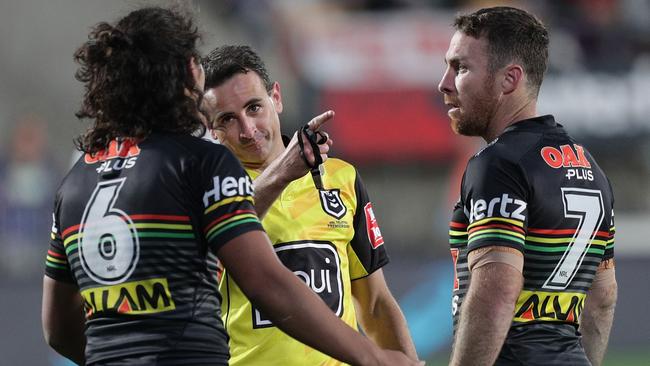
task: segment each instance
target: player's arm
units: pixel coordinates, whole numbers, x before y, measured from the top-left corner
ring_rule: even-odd
[[[305,160],[306,159],[313,164],[315,160],[313,151],[305,136],[296,132],[293,137],[281,155],[270,164],[254,181],[256,194],[255,197],[255,209],[259,217],[262,218],[273,203],[290,182],[303,176],[310,170],[300,155],[300,149],[297,138],[303,138]],[[334,111],[328,111],[311,120],[309,124],[311,131],[318,131],[325,122],[334,117]],[[327,160],[327,154],[332,143],[332,140],[328,138],[326,142],[318,145],[323,162]]]
[[[612,325],[617,297],[617,283],[615,278],[614,259],[612,258],[601,262],[591,287],[587,294],[584,307],[581,316],[579,330],[582,334],[582,343],[589,361],[595,366],[601,365],[605,354]]]
[[[261,231],[254,230],[238,236],[229,241],[218,250],[217,254],[228,271],[252,303],[260,307],[264,314],[270,317],[274,324],[294,338],[344,362],[356,365],[414,365],[419,364],[399,352],[382,350],[366,338],[344,323],[326,306],[322,300],[282,264],[273,251],[267,236]]]
[[[85,358],[84,353],[86,341],[84,330],[85,330],[85,321],[83,307],[83,300],[76,286],[71,284],[55,280],[44,275],[43,288],[42,311],[42,319],[43,333],[47,344],[60,354],[80,365],[85,364]]]
[[[417,359],[417,353],[409,332],[406,320],[397,302],[390,292],[385,280],[382,269],[379,269],[368,276],[352,282],[351,290],[354,298],[359,322],[365,333],[382,348],[400,350],[413,359]]]
[[[468,261],[471,273],[471,279],[466,297],[462,305],[460,318],[450,365],[458,366],[463,365],[479,366],[484,365],[493,365],[498,356],[506,337],[512,321],[515,309],[515,305],[523,285],[523,254],[514,248],[495,246],[489,246],[472,250],[468,255]]]

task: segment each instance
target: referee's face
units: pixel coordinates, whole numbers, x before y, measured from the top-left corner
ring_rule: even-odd
[[[210,126],[214,137],[231,150],[240,160],[245,167],[256,169],[263,169],[271,163],[285,149],[282,141],[278,114],[282,112],[282,103],[279,83],[274,83],[272,90],[267,92],[261,79],[255,72],[250,71],[236,74],[219,86],[206,90],[204,97],[204,108],[210,117]]]
[[[486,39],[481,38],[477,39],[457,31],[451,39],[450,45],[445,57],[446,67],[445,72],[438,86],[439,91],[444,94],[444,103],[450,107],[448,114],[451,120],[452,129],[457,133],[469,136],[485,136],[497,108],[498,102],[498,91],[495,87],[494,77],[489,71],[488,65],[489,59]]]

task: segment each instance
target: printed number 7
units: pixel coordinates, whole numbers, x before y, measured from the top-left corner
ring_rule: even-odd
[[[594,190],[575,188],[561,188],[564,207],[564,213],[566,218],[577,218],[579,221],[574,235],[565,252],[552,273],[548,278],[543,286],[546,289],[554,289],[561,290],[565,289],[574,277],[588,250],[604,217],[604,210],[601,190]]]

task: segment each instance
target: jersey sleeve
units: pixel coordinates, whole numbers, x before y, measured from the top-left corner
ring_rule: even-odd
[[[55,280],[70,283],[75,283],[68,260],[66,253],[59,222],[58,214],[60,203],[59,195],[57,195],[54,211],[52,215],[52,219],[53,221],[50,236],[50,242],[46,257],[45,268],[45,275]]]
[[[526,185],[527,179],[518,164],[500,156],[496,151],[483,151],[484,156],[476,156],[469,162],[463,182],[461,194],[464,210],[469,219],[468,232],[468,251],[487,246],[495,245],[515,248],[523,252],[528,219],[527,201],[528,197]]]
[[[201,228],[210,248],[216,253],[220,247],[232,239],[249,231],[256,230],[263,230],[254,208],[254,190],[252,181],[239,162],[230,151],[220,145],[213,145],[216,151],[211,150],[202,157],[200,168],[203,209],[201,216]]]
[[[358,172],[356,172],[355,185],[356,206],[353,223],[354,227],[354,235],[348,247],[348,256],[350,260],[350,278],[353,280],[365,277],[374,272],[388,263],[389,259],[384,246],[384,240],[380,230],[379,225],[365,187]]]
[[[615,224],[614,211],[612,208],[611,215],[611,221],[609,227],[609,237],[606,243],[605,250],[603,258],[605,260],[610,259],[614,257],[614,253],[615,233],[616,229],[615,228]]]

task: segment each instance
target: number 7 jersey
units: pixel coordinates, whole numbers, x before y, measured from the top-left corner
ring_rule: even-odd
[[[495,245],[515,248],[524,254],[524,285],[516,304],[512,326],[521,330],[520,326],[542,324],[556,327],[562,324],[577,327],[586,296],[601,260],[613,258],[614,234],[613,211],[613,193],[608,179],[592,157],[583,146],[575,142],[551,116],[543,116],[518,122],[510,126],[496,139],[470,159],[462,181],[460,199],[455,208],[450,226],[450,245],[455,267],[455,277],[452,308],[455,330],[462,310],[462,303],[469,284],[467,253],[477,248]]]

